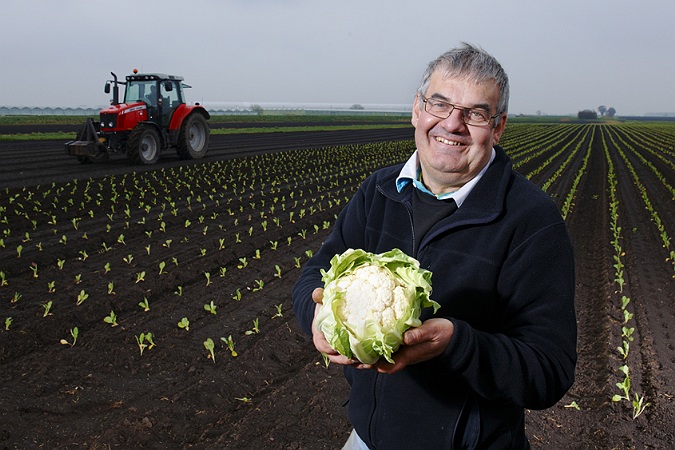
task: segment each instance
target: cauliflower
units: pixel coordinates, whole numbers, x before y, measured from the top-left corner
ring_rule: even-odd
[[[360,250],[349,249],[342,254],[333,257],[329,271],[321,271],[324,284],[323,304],[316,320],[317,328],[321,330],[332,347],[341,354],[350,358],[355,357],[365,364],[372,364],[382,357],[393,363],[392,355],[403,342],[403,334],[408,328],[421,325],[419,318],[422,308],[432,306],[435,312],[441,306],[428,298],[431,292],[431,272],[420,268],[418,261],[397,249],[377,255]]]

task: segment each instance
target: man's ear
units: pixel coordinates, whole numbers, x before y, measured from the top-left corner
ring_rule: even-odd
[[[499,142],[500,138],[504,131],[507,119],[507,114],[502,114],[499,118],[499,123],[494,127],[492,131],[494,144],[500,143]]]
[[[416,128],[419,119],[420,113],[420,96],[418,93],[415,97],[414,102],[412,108],[412,114],[411,121],[412,125]]]

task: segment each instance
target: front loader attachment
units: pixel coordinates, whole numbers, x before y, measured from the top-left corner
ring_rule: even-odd
[[[76,140],[67,142],[65,146],[66,153],[70,155],[76,156],[83,162],[89,158],[100,159],[103,155],[107,156],[108,154],[106,146],[101,141],[100,143],[97,128],[99,124],[94,122],[90,117],[86,122],[82,129],[78,132]]]

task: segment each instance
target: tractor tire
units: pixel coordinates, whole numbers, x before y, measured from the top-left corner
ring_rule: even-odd
[[[126,153],[129,160],[133,163],[139,165],[148,165],[155,164],[158,160],[160,155],[161,143],[158,132],[153,128],[149,126],[138,126],[132,131],[126,144]]]
[[[177,148],[177,153],[180,159],[200,159],[206,154],[209,144],[209,128],[206,120],[200,113],[193,113],[185,120],[182,126],[178,137]]]

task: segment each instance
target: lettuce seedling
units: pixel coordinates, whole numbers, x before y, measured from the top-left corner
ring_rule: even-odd
[[[187,317],[183,317],[177,324],[178,327],[187,330],[185,331],[189,331],[189,325],[190,323],[188,318]]]
[[[211,358],[215,365],[215,352],[214,350],[215,346],[213,341],[211,338],[207,338],[207,339],[203,344],[205,348],[209,351],[209,353],[208,357]]]

